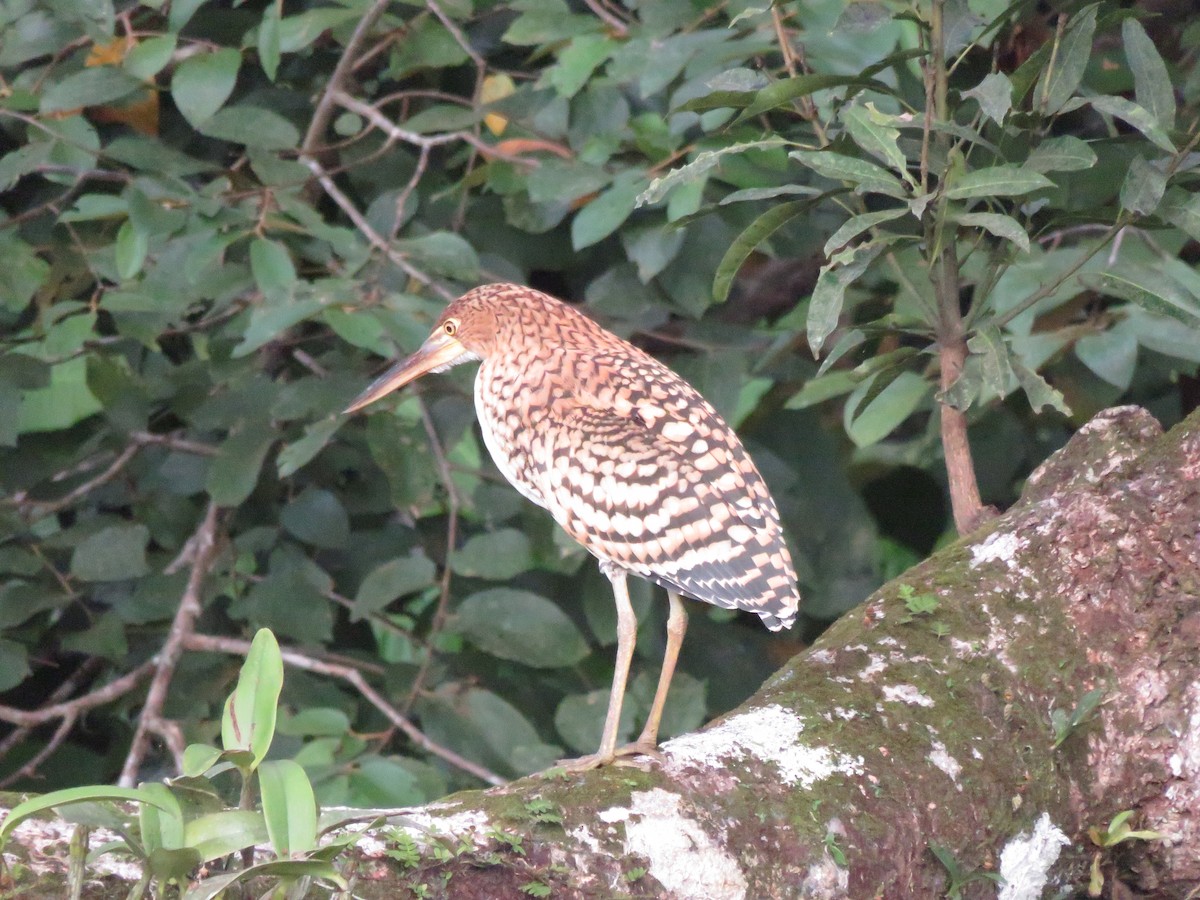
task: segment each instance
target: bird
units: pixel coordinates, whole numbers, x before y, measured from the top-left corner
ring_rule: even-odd
[[[473,395],[482,437],[497,468],[522,496],[548,511],[558,525],[596,557],[613,590],[617,613],[616,661],[599,751],[558,764],[569,772],[580,772],[637,756],[656,757],[661,716],[687,626],[683,597],[758,614],[771,631],[792,626],[801,600],[778,510],[765,482],[734,431],[698,391],[662,362],[606,329],[577,308],[531,288],[503,283],[478,286],[448,304],[421,347],[376,378],[344,411],[351,414],[424,375],[479,360]],[[669,604],[664,657],[655,694],[642,733],[633,743],[617,748],[618,725],[636,638],[637,623],[629,597],[627,578],[631,573],[666,588]]]

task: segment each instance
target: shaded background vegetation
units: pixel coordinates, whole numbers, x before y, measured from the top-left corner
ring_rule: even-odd
[[[953,533],[939,433],[941,401],[965,410],[983,502],[1009,504],[1026,473],[1099,408],[1140,402],[1170,426],[1195,402],[1200,333],[1194,133],[1200,27],[1185,26],[1190,5],[935,3],[581,2],[246,3],[13,0],[0,7],[0,177],[8,219],[0,233],[0,672],[9,785],[41,788],[171,772],[183,742],[212,740],[249,634],[266,625],[293,651],[275,753],[301,759],[324,802],[391,806],[433,798],[488,773],[507,778],[596,747],[610,677],[615,620],[609,589],[588,556],[499,478],[475,429],[468,370],[431,378],[362,418],[339,414],[385,358],[413,350],[449,298],[484,280],[522,281],[573,302],[674,366],[736,424],[776,494],[799,568],[806,623],[784,637],[718,609],[695,615],[663,726],[670,735],[734,706],[821,627]],[[931,267],[941,247],[956,246],[955,316],[966,315],[964,376],[940,394]],[[649,704],[666,607],[641,583],[633,586],[643,624],[627,731]],[[931,34],[945,49],[945,109],[935,109]],[[155,670],[171,684],[162,707],[138,720]],[[106,702],[22,715],[114,685]],[[194,620],[177,616],[191,579]],[[190,639],[168,642],[173,619]]]

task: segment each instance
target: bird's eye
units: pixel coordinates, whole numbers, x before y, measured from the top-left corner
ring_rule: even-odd
[[[443,324],[443,330],[447,336],[454,336],[458,329],[458,322],[451,320]]]

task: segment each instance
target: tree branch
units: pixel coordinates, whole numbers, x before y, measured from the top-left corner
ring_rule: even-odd
[[[191,634],[201,611],[204,582],[219,550],[218,539],[219,507],[214,503],[210,502],[203,519],[188,543],[187,552],[191,559],[191,570],[176,614],[162,649],[154,660],[154,674],[118,782],[120,786],[131,787],[136,783],[140,767],[148,748],[150,734],[162,732],[162,712],[173,677],[184,649],[187,636]]]
[[[444,760],[459,769],[489,784],[498,785],[506,783],[505,779],[432,740],[372,687],[360,671],[352,666],[322,661],[293,649],[281,648],[282,661],[294,668],[346,681],[366,700],[379,711],[417,747]],[[206,635],[193,632],[185,636],[183,644],[188,650],[223,653],[244,656],[250,651],[251,642],[243,640]]]

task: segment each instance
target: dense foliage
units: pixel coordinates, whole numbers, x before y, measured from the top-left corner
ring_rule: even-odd
[[[1200,227],[1194,130],[1199,32],[1103,4],[1065,4],[1046,15],[1026,3],[731,2],[562,0],[274,3],[11,0],[0,5],[0,176],[8,219],[0,234],[0,681],[6,771],[66,784],[134,777],[149,739],[169,771],[186,741],[212,742],[250,634],[269,626],[292,654],[274,752],[300,760],[324,802],[399,804],[430,798],[489,773],[508,778],[597,745],[615,638],[611,593],[587,555],[498,477],[475,430],[468,370],[432,377],[361,418],[339,414],[380,362],[415,348],[448,298],[483,280],[528,282],[572,301],[668,361],[738,426],[780,502],[812,620],[829,620],[928,549],[947,526],[941,441],[957,410],[965,415],[983,501],[1007,503],[1022,475],[1093,411],[1116,402],[1140,401],[1169,423],[1179,418],[1179,380],[1200,363],[1200,279],[1192,264]],[[687,730],[745,697],[799,642],[711,610],[694,619],[663,727]],[[628,731],[651,695],[665,607],[636,585],[643,626]]]

